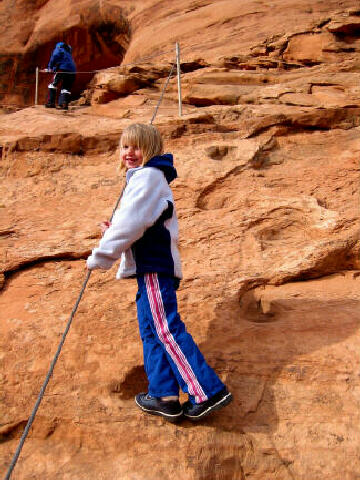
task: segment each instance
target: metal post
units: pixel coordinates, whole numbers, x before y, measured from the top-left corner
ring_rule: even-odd
[[[39,69],[40,68],[36,67],[36,75],[35,92],[35,105],[38,105],[38,85],[39,73]]]
[[[182,115],[182,104],[181,85],[181,78],[180,73],[181,75],[180,66],[180,47],[178,43],[176,43],[176,53],[177,71],[177,75],[178,93],[179,113],[180,118]]]

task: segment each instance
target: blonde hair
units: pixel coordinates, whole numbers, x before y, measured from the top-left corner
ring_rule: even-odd
[[[151,125],[136,123],[137,124],[132,124],[125,128],[120,139],[120,153],[122,146],[128,144],[134,146],[138,146],[141,150],[143,157],[143,161],[141,166],[144,166],[152,157],[163,154],[163,143],[161,135],[157,128]],[[120,169],[124,169],[124,165],[120,161]]]

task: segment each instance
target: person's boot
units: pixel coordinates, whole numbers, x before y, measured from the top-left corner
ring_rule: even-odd
[[[59,108],[66,110],[68,110],[68,105],[70,101],[71,92],[65,89],[62,89],[59,98]]]
[[[48,99],[46,104],[45,105],[46,108],[55,108],[56,94],[56,88],[52,87],[48,87]]]

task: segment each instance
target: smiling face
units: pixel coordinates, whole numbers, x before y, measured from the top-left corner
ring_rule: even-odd
[[[163,154],[163,142],[159,131],[153,125],[137,124],[132,124],[125,128],[121,136],[120,143],[120,160],[121,168],[129,169],[139,167],[145,165],[152,157]]]
[[[129,143],[125,143],[121,145],[120,156],[122,162],[126,169],[137,168],[143,164],[143,155],[141,149],[136,145],[131,145],[129,141]]]

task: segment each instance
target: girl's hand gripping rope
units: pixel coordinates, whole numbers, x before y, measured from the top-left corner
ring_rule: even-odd
[[[107,229],[111,226],[111,222],[107,221],[103,221],[99,224],[102,236],[103,236]],[[85,269],[88,271],[92,270],[85,264]]]

